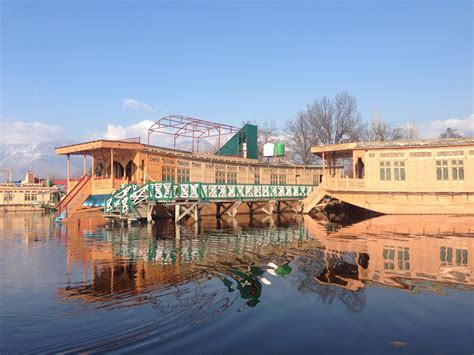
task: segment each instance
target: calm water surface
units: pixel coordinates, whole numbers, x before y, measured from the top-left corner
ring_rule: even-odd
[[[343,227],[338,225],[290,216],[272,219],[205,220],[197,231],[193,225],[175,228],[173,223],[163,222],[154,225],[125,228],[103,226],[97,218],[85,218],[67,225],[55,226],[48,215],[33,213],[0,213],[0,353],[33,352],[97,352],[101,351],[179,353],[409,353],[473,354],[474,348],[474,217],[379,217]]]

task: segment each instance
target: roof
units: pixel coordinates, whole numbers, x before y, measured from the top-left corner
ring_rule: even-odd
[[[411,141],[398,141],[376,142],[355,142],[318,146],[314,146],[310,149],[313,154],[322,155],[323,153],[338,152],[339,154],[350,153],[355,150],[364,150],[387,149],[399,149],[422,148],[443,147],[474,146],[474,137],[469,138],[449,139],[423,140]]]
[[[287,161],[281,161],[276,164],[270,164],[262,162],[256,159],[245,158],[241,157],[217,155],[209,152],[195,153],[176,149],[157,146],[135,142],[129,142],[121,140],[95,140],[76,144],[59,147],[54,148],[57,155],[91,155],[94,150],[103,149],[127,149],[154,153],[169,154],[178,158],[199,159],[211,162],[216,162],[240,164],[259,166],[295,168],[295,167],[320,168],[320,165],[316,165],[306,166],[298,164],[294,164]]]

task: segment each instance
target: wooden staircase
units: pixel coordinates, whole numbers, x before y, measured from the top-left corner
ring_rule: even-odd
[[[306,197],[303,201],[303,213],[307,214],[308,213],[314,208],[320,204],[327,194],[326,190],[322,188],[318,187],[311,192],[311,194]]]
[[[55,217],[61,219],[66,220],[76,211],[80,208],[86,199],[90,196],[92,187],[91,176],[84,175],[69,193],[60,201],[56,207],[57,209]]]

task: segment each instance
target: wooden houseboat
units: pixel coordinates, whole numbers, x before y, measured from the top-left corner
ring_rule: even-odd
[[[359,142],[312,147],[312,152],[321,158],[325,164],[323,183],[304,200],[304,209],[307,213],[328,197],[370,210],[386,214],[474,214],[474,139],[470,138],[404,142]],[[352,170],[343,177],[334,174],[333,170],[327,167],[327,162],[345,159],[352,162]]]
[[[261,186],[265,185],[282,186],[316,186],[321,182],[323,171],[321,166],[308,166],[296,165],[285,162],[267,163],[249,157],[229,156],[207,153],[190,152],[181,150],[167,148],[136,142],[117,140],[99,140],[55,148],[57,154],[67,156],[67,186],[68,194],[59,206],[59,211],[68,205],[67,212],[71,215],[85,206],[94,207],[103,207],[104,201],[115,191],[129,184],[135,184],[139,187],[151,182],[162,183],[172,182],[176,184],[195,183],[223,185],[250,185]],[[84,161],[83,176],[78,178],[70,177],[70,160],[72,156],[80,156]]]
[[[35,173],[31,171],[26,174],[24,181],[17,183],[8,182],[0,184],[0,211],[37,211],[54,208],[59,201],[61,192],[59,188],[46,183],[42,183],[35,177]]]

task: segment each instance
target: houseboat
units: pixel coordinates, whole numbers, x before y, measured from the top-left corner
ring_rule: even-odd
[[[67,196],[59,205],[59,211],[66,210],[69,216],[80,210],[91,208],[104,208],[104,203],[115,192],[131,184],[140,187],[155,183],[158,189],[164,185],[169,190],[169,183],[176,185],[189,185],[206,184],[216,191],[225,186],[229,194],[220,196],[227,201],[242,201],[243,196],[234,196],[232,191],[242,185],[263,186],[317,186],[322,179],[323,170],[321,166],[307,166],[292,164],[280,158],[269,161],[259,160],[257,154],[257,126],[246,125],[225,144],[214,152],[197,152],[168,148],[142,143],[138,140],[98,140],[55,148],[56,154],[67,156]],[[70,177],[70,160],[72,156],[82,157],[84,164],[83,176],[78,178]],[[174,202],[175,198],[166,198],[167,205]],[[234,209],[235,214],[241,202],[236,202]],[[300,200],[306,196],[300,195]],[[339,173],[343,169],[338,167]]]
[[[31,171],[26,174],[24,181],[18,183],[8,182],[0,184],[0,211],[37,211],[54,208],[59,201],[61,192],[58,187],[46,182],[41,182],[35,177],[35,173]]]
[[[324,167],[324,176],[320,185],[304,202],[304,212],[309,212],[316,206],[329,197],[358,207],[385,214],[474,214],[474,138],[464,138],[462,139],[445,139],[439,140],[387,142],[358,142],[312,147],[312,152],[322,159]],[[330,165],[339,160],[351,161],[352,165],[349,173],[342,175],[334,172]]]

